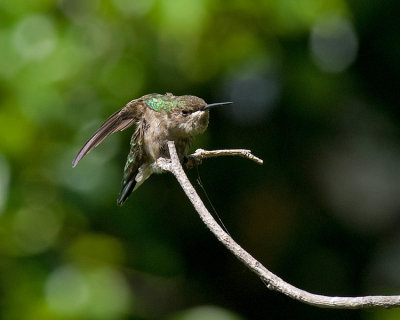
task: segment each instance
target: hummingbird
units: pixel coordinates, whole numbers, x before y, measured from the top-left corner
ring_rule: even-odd
[[[191,143],[195,136],[205,131],[209,122],[209,109],[218,106],[230,104],[232,102],[225,102],[209,104],[199,97],[189,95],[177,96],[167,92],[165,95],[153,93],[128,102],[124,107],[110,116],[84,145],[71,164],[75,167],[81,159],[110,135],[118,131],[122,131],[133,125],[137,126],[130,140],[130,149],[124,169],[120,193],[116,204],[122,206],[132,192],[136,190],[142,183],[154,173],[161,173],[161,169],[156,164],[156,160],[161,157],[169,158],[167,141],[174,141],[180,161],[182,162],[186,156]]]

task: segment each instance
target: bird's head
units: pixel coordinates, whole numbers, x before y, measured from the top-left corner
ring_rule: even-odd
[[[229,104],[232,102],[224,102],[220,103],[208,104],[202,99],[195,96],[185,95],[184,96],[176,97],[176,102],[175,106],[171,111],[171,130],[177,130],[181,135],[193,136],[197,134],[203,133],[206,129],[208,125],[209,119],[209,110],[214,107]]]

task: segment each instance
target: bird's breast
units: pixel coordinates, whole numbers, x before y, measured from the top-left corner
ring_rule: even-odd
[[[187,137],[183,137],[177,136],[168,131],[168,129],[162,125],[162,123],[155,124],[150,126],[149,127],[143,137],[143,149],[151,162],[157,161],[156,160],[161,157],[169,158],[169,152],[167,142],[170,141],[174,141],[177,151],[180,160],[182,160],[184,155],[186,155],[191,142],[191,138]]]
[[[165,127],[159,119],[153,118],[151,122],[149,122],[147,127],[143,135],[143,148],[147,156],[150,160],[155,161],[160,157],[165,157],[165,151],[164,151],[167,139],[167,131]]]

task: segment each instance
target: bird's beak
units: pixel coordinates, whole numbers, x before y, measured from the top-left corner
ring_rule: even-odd
[[[221,103],[216,103],[208,104],[202,109],[204,110],[208,110],[208,109],[223,105],[232,104],[232,102],[219,102]]]

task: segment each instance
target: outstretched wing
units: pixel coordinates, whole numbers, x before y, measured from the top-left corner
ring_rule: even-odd
[[[75,167],[80,160],[88,153],[94,148],[100,144],[103,140],[113,133],[118,131],[122,131],[129,127],[137,121],[142,111],[141,110],[144,106],[141,99],[136,99],[128,103],[125,107],[111,115],[95,133],[85,144],[82,148],[78,153],[73,161],[73,167]]]

